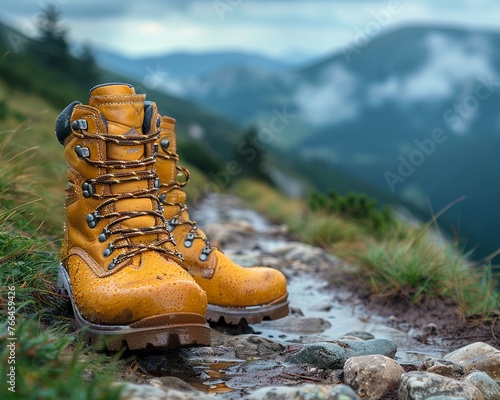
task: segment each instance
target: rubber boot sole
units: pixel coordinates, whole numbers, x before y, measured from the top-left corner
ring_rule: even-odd
[[[84,333],[84,338],[89,344],[106,347],[109,351],[118,351],[126,348],[133,350],[170,349],[187,346],[210,346],[210,328],[204,316],[196,313],[171,313],[144,318],[129,325],[102,325],[89,322],[79,312],[73,297],[69,277],[64,267],[60,264],[58,279],[58,289],[60,294],[69,296],[75,317],[76,324]]]
[[[288,294],[285,294],[274,301],[263,305],[244,307],[231,307],[208,304],[206,315],[207,320],[211,322],[218,322],[222,317],[227,324],[239,324],[242,319],[245,319],[248,324],[261,323],[264,320],[272,320],[281,318],[287,316],[289,313],[289,307],[287,299]]]

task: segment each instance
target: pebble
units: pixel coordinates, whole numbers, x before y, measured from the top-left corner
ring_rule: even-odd
[[[308,345],[298,352],[290,357],[288,361],[292,363],[301,364],[301,363],[314,365],[320,368],[327,369],[343,368],[346,361],[351,357],[355,356],[379,354],[394,357],[397,350],[396,345],[391,341],[384,339],[374,339],[366,341],[348,340],[338,340],[334,342],[328,342],[316,343]]]
[[[481,342],[476,342],[461,348],[445,356],[444,359],[458,364],[464,367],[468,371],[474,369],[485,372],[492,378],[497,381],[500,381],[500,351],[492,346]]]
[[[459,381],[454,379],[431,373],[418,371],[413,371],[403,375],[398,393],[398,400],[426,400],[434,396],[443,396],[464,398],[470,400],[483,400],[485,399],[480,390],[473,385],[468,383]]]
[[[295,315],[289,315],[289,316],[273,321],[264,321],[259,325],[264,328],[272,328],[287,333],[303,334],[306,335],[320,333],[331,327],[330,323],[322,318],[306,317]]]
[[[242,398],[246,400],[260,400],[264,399],[281,400],[311,400],[315,399],[334,400],[359,400],[359,398],[352,389],[345,385],[337,385],[335,386],[307,384],[299,387],[284,387],[262,388],[247,396]]]
[[[500,386],[487,374],[483,372],[479,371],[473,371],[463,378],[463,381],[471,384],[478,388],[481,392],[486,400],[500,400]]]
[[[354,389],[360,397],[368,399],[379,399],[386,395],[394,394],[397,390],[400,384],[401,378],[404,373],[403,368],[394,360],[385,356],[379,355],[371,355],[367,356],[360,356],[349,358],[346,362],[343,369],[345,383]]]

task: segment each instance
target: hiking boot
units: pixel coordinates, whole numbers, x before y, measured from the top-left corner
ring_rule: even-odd
[[[189,172],[184,168],[177,165],[179,158],[176,151],[175,119],[164,116],[161,121],[161,133],[158,142],[158,151],[156,168],[160,183],[159,197],[164,206],[164,215],[176,243],[177,250],[182,253],[188,270],[200,286],[206,291],[208,299],[207,317],[209,321],[218,322],[223,316],[225,323],[238,324],[243,318],[249,323],[257,323],[265,319],[277,319],[288,315],[288,307],[286,279],[282,273],[274,269],[265,267],[244,268],[235,263],[221,251],[211,246],[204,233],[195,222],[190,220],[186,204],[186,195],[182,188],[189,178]],[[179,171],[185,175],[186,181],[182,183],[177,182]]]
[[[58,285],[61,291],[70,297],[77,325],[82,328],[91,342],[103,339],[109,350],[118,350],[125,346],[131,350],[152,348],[172,348],[187,345],[209,345],[210,333],[205,317],[207,302],[206,294],[182,266],[182,258],[176,250],[162,214],[162,206],[157,197],[158,179],[154,169],[156,154],[155,141],[158,137],[160,120],[155,103],[145,101],[145,95],[136,94],[132,86],[118,83],[95,86],[90,93],[89,106],[74,101],[62,111],[56,122],[56,136],[64,146],[68,180],[65,204],[66,218]]]

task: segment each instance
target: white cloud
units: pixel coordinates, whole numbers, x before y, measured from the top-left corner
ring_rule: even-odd
[[[294,99],[296,103],[300,108],[304,118],[314,125],[323,125],[329,123],[338,123],[342,121],[356,117],[359,111],[359,105],[356,99],[355,94],[357,87],[357,80],[355,76],[342,66],[338,64],[334,64],[323,72],[316,83],[312,83],[302,84],[296,92]]]
[[[367,90],[367,97],[369,104],[376,106],[381,104],[388,100],[396,100],[402,103],[410,103],[432,99],[440,100],[449,98],[454,95],[458,84],[462,86],[471,80],[475,80],[479,75],[487,76],[494,73],[488,58],[488,52],[489,43],[479,36],[472,36],[466,41],[453,40],[439,33],[432,33],[425,40],[429,57],[424,66],[406,78],[389,77],[385,80],[372,85]]]

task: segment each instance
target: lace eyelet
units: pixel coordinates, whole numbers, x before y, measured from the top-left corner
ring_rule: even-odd
[[[106,258],[110,256],[114,250],[114,244],[112,243],[110,243],[107,248],[103,251],[103,256]]]
[[[207,260],[209,256],[212,251],[212,250],[208,245],[204,247],[204,248],[200,254],[199,258],[201,261],[205,261]]]
[[[101,217],[101,216],[97,211],[95,212],[86,216],[86,221],[88,225],[90,228],[94,228],[98,223]]]
[[[184,245],[186,248],[190,248],[192,245],[195,237],[193,233],[191,232],[187,234],[184,241]]]

